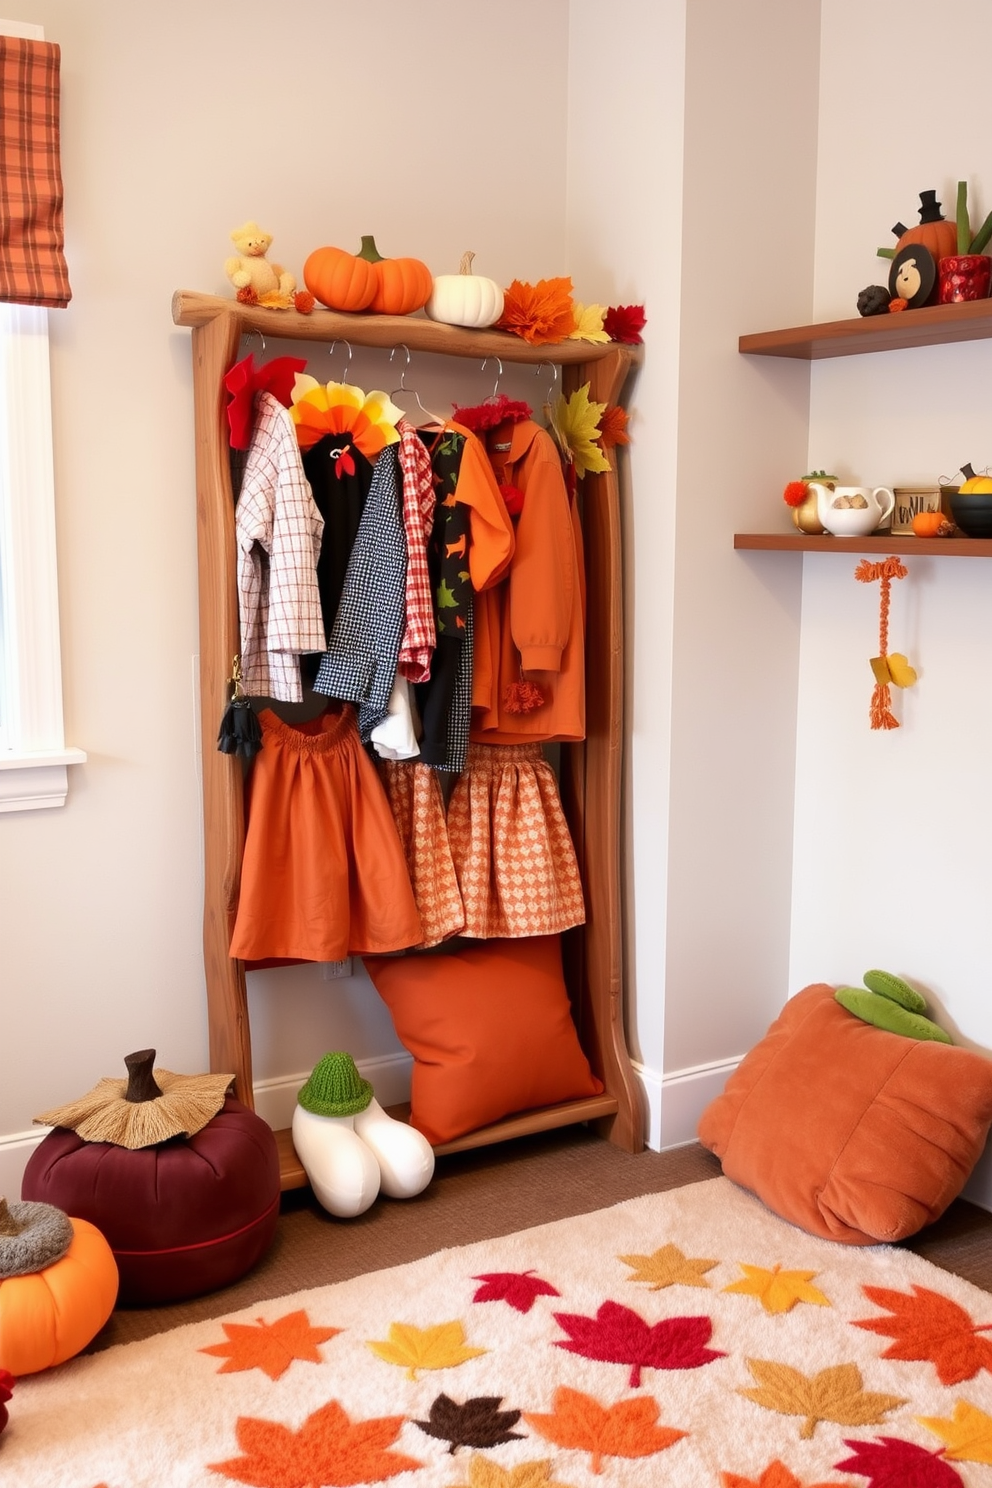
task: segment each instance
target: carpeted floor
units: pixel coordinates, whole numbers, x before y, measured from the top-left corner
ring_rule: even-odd
[[[696,1143],[664,1152],[625,1153],[578,1126],[439,1159],[433,1181],[424,1193],[407,1202],[381,1198],[362,1216],[349,1220],[334,1219],[319,1206],[308,1188],[285,1193],[275,1243],[258,1266],[234,1285],[202,1298],[158,1308],[117,1310],[87,1352],[135,1340],[184,1324],[220,1316],[261,1301],[412,1261],[447,1247],[466,1244],[610,1206],[635,1197],[709,1179],[722,1173],[718,1159]],[[992,1293],[992,1214],[957,1200],[938,1223],[906,1244],[935,1264]]]

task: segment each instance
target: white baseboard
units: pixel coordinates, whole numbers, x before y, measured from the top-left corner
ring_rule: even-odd
[[[644,1093],[647,1116],[646,1145],[652,1150],[659,1151],[695,1141],[699,1118],[709,1102],[722,1092],[727,1079],[740,1062],[739,1057],[714,1063],[661,1074],[635,1062],[633,1068]]]
[[[27,1131],[0,1135],[0,1195],[10,1200],[20,1200],[21,1186],[24,1171],[32,1154],[50,1128],[35,1128]]]

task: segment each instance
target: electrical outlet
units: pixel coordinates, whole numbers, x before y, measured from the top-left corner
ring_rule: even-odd
[[[349,977],[353,974],[353,965],[351,956],[341,960],[322,963],[322,972],[323,980],[327,981]]]

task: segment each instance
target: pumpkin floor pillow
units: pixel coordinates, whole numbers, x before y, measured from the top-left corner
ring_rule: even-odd
[[[262,1258],[274,1239],[280,1208],[281,1186],[278,1152],[272,1130],[261,1118],[232,1096],[226,1096],[220,1110],[198,1131],[133,1150],[110,1141],[89,1141],[68,1127],[54,1126],[29,1158],[22,1184],[22,1198],[51,1203],[94,1224],[108,1240],[120,1273],[119,1305],[149,1306],[181,1300],[219,1289],[241,1277]]]
[[[907,1037],[862,1021],[837,1002],[834,987],[815,983],[792,997],[762,1040],[747,1054],[699,1121],[698,1140],[720,1158],[724,1174],[753,1193],[775,1213],[812,1234],[854,1245],[899,1241],[937,1219],[963,1188],[983,1149],[992,1119],[992,1061],[973,1051],[940,1042]]]

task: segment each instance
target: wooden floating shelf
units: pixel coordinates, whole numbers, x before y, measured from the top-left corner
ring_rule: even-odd
[[[992,300],[984,299],[956,304],[927,306],[919,309],[742,335],[739,339],[739,351],[746,354],[812,360],[992,338]]]
[[[924,539],[913,536],[888,536],[883,534],[843,538],[826,535],[815,536],[797,533],[735,533],[734,549],[791,552],[817,552],[841,555],[860,553],[890,554],[898,556],[923,556],[992,558],[992,538],[953,537]]]
[[[474,1130],[462,1137],[434,1147],[435,1156],[443,1156],[503,1142],[522,1136],[616,1115],[619,1104],[616,1098],[605,1094],[561,1103],[510,1117],[488,1126]],[[306,1187],[309,1181],[293,1146],[291,1129],[282,1129],[274,1132],[279,1153],[282,1191]],[[409,1104],[388,1108],[387,1114],[398,1120],[409,1120]]]

